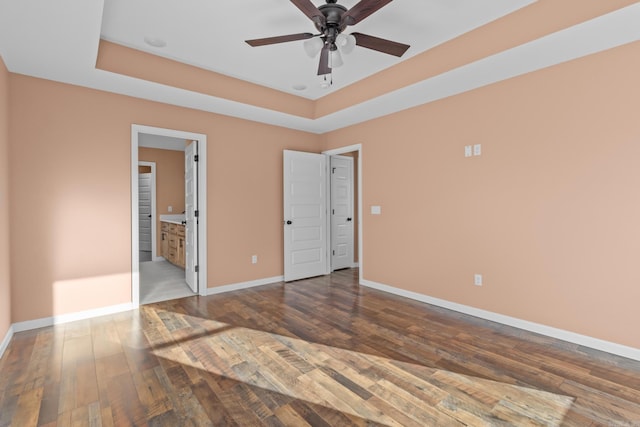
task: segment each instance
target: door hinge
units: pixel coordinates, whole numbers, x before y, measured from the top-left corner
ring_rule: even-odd
[[[195,155],[194,156],[194,161],[197,162],[199,161],[199,155],[197,154]]]
[[[195,267],[195,271],[196,273],[199,272],[199,267],[197,264]]]
[[[335,250],[332,251],[333,256],[335,256]]]
[[[332,214],[335,215],[335,209],[332,209]]]
[[[194,215],[194,217],[198,218],[199,216],[199,211],[197,210],[195,210]]]
[[[336,168],[337,167],[333,167],[332,170],[332,174],[335,174]]]

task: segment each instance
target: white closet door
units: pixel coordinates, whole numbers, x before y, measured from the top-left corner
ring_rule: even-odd
[[[291,281],[321,275],[328,273],[328,267],[327,254],[328,250],[327,237],[327,195],[326,156],[319,154],[284,150],[284,275],[285,281]]]

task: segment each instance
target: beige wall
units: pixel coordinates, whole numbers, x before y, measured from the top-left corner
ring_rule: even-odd
[[[363,143],[364,279],[630,346],[640,349],[640,309],[640,270],[637,265],[640,252],[640,165],[640,132],[638,113],[640,109],[640,41],[631,44],[328,134],[324,149],[356,143]],[[482,142],[482,157],[463,158],[463,146]],[[371,216],[370,205],[382,205],[382,216]],[[473,274],[484,274],[484,286],[473,285]]]
[[[13,322],[21,321],[129,302],[131,293],[130,146],[131,124],[139,124],[208,134],[208,283],[210,287],[282,275],[282,149],[293,149],[319,152],[320,136],[198,111],[17,75],[11,75],[10,136],[11,145],[10,160],[12,165],[29,165],[29,168],[11,168],[12,260]],[[259,254],[259,264],[251,265],[252,254]]]
[[[1,56],[0,59],[0,342],[4,339],[11,325],[11,303],[9,245],[9,165],[9,75]]]
[[[640,337],[635,331],[640,315],[635,306],[640,297],[640,270],[636,268],[640,244],[638,189],[640,182],[638,131],[640,45],[635,43],[321,136],[17,75],[9,75],[11,98],[8,115],[0,113],[0,162],[2,158],[2,132],[8,133],[10,173],[11,259],[11,307],[13,323],[130,301],[130,135],[132,123],[203,133],[209,135],[208,214],[209,287],[282,275],[282,149],[316,151],[359,143],[363,143],[364,257],[365,279],[638,348]],[[465,47],[452,56],[438,48],[405,65],[393,69],[317,103],[318,116],[360,101],[350,91],[360,91],[366,99],[428,76],[414,64],[433,63],[429,76],[474,59],[463,56],[492,53],[468,48],[474,44],[465,36],[450,42]],[[514,19],[506,17],[476,34],[482,40],[510,41],[515,38],[496,37],[505,28],[521,30],[518,41],[536,37],[524,17],[553,15],[546,32],[565,26],[553,23],[563,15],[542,13],[560,2],[540,0]],[[590,12],[573,20],[587,20],[605,1],[571,0],[568,5],[587,4]],[[463,145],[483,143],[483,156],[464,159]],[[369,92],[376,79],[399,83]],[[473,287],[473,273],[483,273],[485,286]],[[372,204],[382,205],[382,216],[372,216],[367,212]],[[0,88],[6,88],[7,71],[0,66]],[[613,0],[605,7],[627,4],[629,0]],[[10,296],[0,283],[0,299]],[[251,265],[250,256],[259,255],[259,264]],[[506,47],[493,44],[486,45],[497,52]]]
[[[139,150],[139,161],[156,162],[156,217],[157,254],[160,255],[160,225],[159,216],[162,214],[169,214],[168,207],[172,206],[173,209],[171,214],[181,214],[185,209],[185,156],[183,151],[177,151],[149,148],[141,147]]]

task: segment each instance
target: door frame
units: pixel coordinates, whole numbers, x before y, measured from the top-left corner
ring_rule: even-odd
[[[354,187],[354,158],[350,156],[340,155],[332,155],[327,157],[329,179],[328,194],[327,198],[329,202],[329,207],[328,211],[331,237],[329,241],[331,248],[329,252],[330,258],[329,262],[330,272],[336,271],[336,268],[333,262],[335,257],[333,252],[335,233],[334,224],[335,213],[334,200],[334,181],[333,164],[334,158],[347,160],[350,164],[351,170],[350,168],[351,176],[349,177],[350,185],[349,193],[350,195],[350,205],[349,207],[352,218],[355,211],[354,207],[356,202],[354,195],[353,197]],[[354,251],[355,245],[355,230],[353,226],[355,221],[351,223],[351,259],[347,268],[352,268],[356,267],[353,259],[355,255]],[[357,221],[357,217],[352,219]]]
[[[195,140],[199,141],[198,194],[199,221],[198,228],[198,295],[207,296],[207,197],[207,136],[204,134],[142,125],[132,124],[131,129],[131,249],[132,289],[131,296],[133,308],[138,308],[140,304],[139,244],[138,207],[138,162],[139,134],[147,134],[179,138],[185,140]]]
[[[138,161],[138,166],[147,166],[151,168],[151,206],[152,218],[151,237],[152,261],[157,261],[161,259],[160,257],[157,257],[157,246],[156,248],[157,240],[157,232],[156,221],[157,217],[156,192],[156,162]]]
[[[358,187],[358,195],[357,199],[358,209],[358,255],[359,277],[359,284],[364,280],[364,272],[363,268],[364,262],[362,240],[363,242],[363,207],[362,200],[363,196],[362,189],[363,185],[362,174],[362,144],[355,144],[324,151],[321,153],[327,156],[338,155],[354,152],[358,152],[357,167]],[[327,215],[328,220],[327,233],[327,238],[330,243],[331,241],[330,219],[328,215]],[[331,248],[329,244],[327,256],[329,256]],[[330,180],[328,186],[330,192]],[[332,207],[328,206],[328,210]]]

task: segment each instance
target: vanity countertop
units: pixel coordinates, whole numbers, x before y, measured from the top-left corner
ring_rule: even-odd
[[[160,221],[162,222],[166,222],[176,224],[182,224],[186,219],[186,215],[184,214],[168,214],[164,215],[160,215]]]

